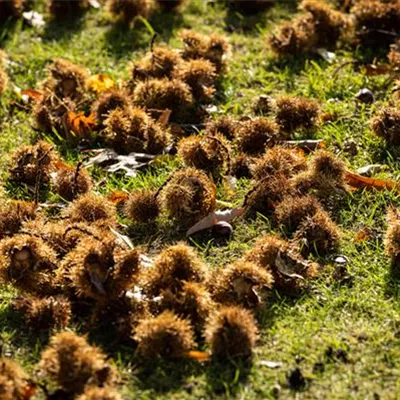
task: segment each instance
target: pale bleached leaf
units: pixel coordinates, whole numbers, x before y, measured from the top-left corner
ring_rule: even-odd
[[[265,366],[272,369],[280,368],[283,364],[282,362],[271,361],[267,360],[261,360],[259,363],[260,366]]]
[[[323,59],[329,63],[333,63],[336,59],[336,57],[335,53],[331,52],[324,48],[318,48],[316,51]]]
[[[34,27],[41,27],[45,25],[45,21],[43,15],[35,11],[26,11],[28,12],[23,12],[22,15],[23,19],[30,25]]]
[[[139,258],[140,258],[140,263],[141,267],[145,268],[146,269],[150,268],[154,263],[152,259],[147,256],[143,254],[141,254]]]
[[[241,208],[237,208],[225,210],[219,210],[211,213],[201,220],[194,225],[187,231],[186,236],[189,236],[195,233],[212,227],[221,221],[228,222],[235,218],[241,216],[245,210],[242,206]]]
[[[363,176],[367,176],[370,177],[382,171],[385,167],[384,165],[376,164],[372,164],[359,168],[356,172],[359,174]]]
[[[99,9],[101,6],[100,2],[97,0],[89,0],[89,2],[88,0],[89,4],[92,8]]]
[[[289,265],[282,258],[280,253],[279,252],[276,258],[275,263],[275,264],[279,272],[288,277],[293,278],[304,280],[304,277],[298,274],[294,273]]]
[[[89,160],[85,165],[85,167],[89,167],[93,165],[98,165],[108,172],[113,173],[119,171],[125,171],[127,176],[136,177],[136,170],[152,163],[156,158],[156,156],[148,154],[142,153],[131,153],[127,155],[118,155],[114,150],[110,149],[102,149],[99,151],[97,151],[98,154],[91,158]]]
[[[115,235],[118,241],[121,245],[123,245],[131,250],[135,249],[134,248],[134,246],[129,237],[120,233],[111,227],[110,226],[110,231]]]

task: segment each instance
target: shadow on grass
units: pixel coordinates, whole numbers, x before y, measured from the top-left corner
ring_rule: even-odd
[[[3,46],[5,41],[10,37],[13,37],[15,33],[22,29],[23,25],[23,21],[14,18],[10,18],[5,21],[0,21],[0,46]]]
[[[108,49],[111,54],[118,59],[123,57],[127,54],[139,49],[149,48],[154,32],[160,37],[160,41],[168,42],[172,36],[175,28],[182,26],[183,22],[181,14],[177,13],[165,13],[157,12],[152,17],[150,21],[139,19],[136,20],[133,27],[122,21],[116,21],[107,32],[105,36],[108,45]]]
[[[396,261],[398,262],[391,262],[387,275],[386,285],[385,288],[385,295],[393,299],[398,303],[400,303],[400,271],[398,267],[400,263],[400,259]]]
[[[61,21],[53,19],[46,24],[45,29],[43,36],[43,41],[63,40],[68,41],[78,31],[82,29],[84,21],[84,14],[80,14],[82,15],[77,15],[70,18],[66,18]]]
[[[153,360],[141,365],[137,372],[137,377],[140,381],[140,385],[144,389],[150,389],[160,393],[166,393],[171,391],[180,390],[189,376],[201,375],[203,366],[197,362],[180,360],[176,362],[161,360]]]
[[[142,224],[131,223],[128,228],[127,233],[134,245],[142,245],[147,243],[152,247],[157,247],[157,243],[163,246],[171,245],[180,240],[185,240],[185,236],[187,228],[184,226],[178,224],[171,220],[165,220],[165,221]]]
[[[47,344],[50,333],[49,331],[34,331],[30,329],[27,329],[21,314],[20,314],[13,309],[11,304],[0,311],[0,323],[3,332],[6,331],[12,335],[10,341],[15,348],[35,348],[39,346],[41,347]]]
[[[240,388],[240,387],[246,383],[251,370],[252,364],[251,360],[229,360],[222,363],[223,362],[212,361],[205,371],[208,387],[210,394],[221,395],[223,394],[227,397],[234,396]]]
[[[380,141],[378,144],[371,149],[371,157],[376,163],[381,164],[386,164],[390,163],[391,168],[395,170],[399,169],[400,165],[400,146],[391,146],[385,143]]]
[[[226,30],[231,33],[240,33],[246,35],[252,35],[254,36],[259,35],[259,27],[265,25],[268,15],[267,10],[261,11],[257,13],[253,13],[249,15],[243,15],[238,11],[232,8],[228,8],[227,11],[226,16],[224,21],[226,25]]]

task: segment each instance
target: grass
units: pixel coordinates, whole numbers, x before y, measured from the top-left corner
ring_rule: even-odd
[[[245,399],[276,398],[317,399],[395,399],[400,388],[400,299],[399,282],[390,270],[389,260],[384,256],[382,241],[385,230],[385,215],[387,206],[399,206],[399,198],[396,192],[355,192],[349,195],[333,216],[344,232],[339,254],[348,257],[348,280],[334,280],[334,256],[325,259],[321,277],[314,283],[311,291],[299,298],[291,299],[274,294],[267,312],[259,320],[260,338],[251,370],[242,365],[201,365],[194,363],[172,364],[158,361],[150,367],[136,365],[133,348],[119,346],[99,332],[92,337],[111,354],[123,376],[122,392],[127,398],[150,399],[192,399],[236,396]],[[389,148],[370,131],[369,122],[371,115],[389,101],[390,95],[385,83],[387,76],[368,76],[350,64],[338,70],[343,62],[364,57],[361,51],[338,50],[333,65],[316,56],[310,59],[277,63],[266,49],[266,37],[278,20],[292,16],[295,11],[295,2],[285,2],[260,15],[245,19],[238,15],[229,13],[221,6],[208,4],[200,0],[191,0],[180,16],[157,15],[149,21],[137,20],[133,29],[126,30],[111,21],[104,10],[91,10],[80,21],[48,24],[40,29],[27,27],[20,21],[0,28],[2,43],[11,60],[8,70],[12,84],[0,104],[0,163],[4,177],[11,150],[36,138],[29,112],[18,107],[12,85],[24,89],[37,87],[46,74],[45,67],[53,57],[61,56],[88,67],[92,73],[106,73],[116,80],[128,79],[128,63],[147,52],[154,31],[158,33],[158,42],[165,41],[174,46],[180,44],[176,34],[179,29],[190,28],[206,33],[217,31],[227,36],[232,47],[228,71],[222,82],[222,89],[215,102],[217,113],[241,116],[249,114],[251,101],[256,95],[267,94],[274,96],[285,93],[316,98],[327,112],[336,112],[340,117],[334,122],[326,124],[315,133],[315,137],[324,139],[328,148],[340,156],[351,170],[373,163],[387,164],[387,169],[381,175],[397,180],[400,175],[398,150]],[[232,239],[227,243],[221,243],[206,235],[189,241],[213,268],[221,268],[251,248],[258,237],[271,231],[271,222],[260,214],[253,220],[241,220],[236,223]],[[9,307],[10,299],[16,294],[10,289],[3,289],[0,304],[0,341],[2,353],[16,358],[31,372],[47,339],[25,331]],[[95,178],[107,180],[100,190],[106,194],[118,189],[130,191],[144,187],[158,187],[178,165],[178,161],[167,159],[132,178],[116,175],[106,175],[98,170],[93,172]],[[167,244],[184,238],[185,233],[166,221],[156,229],[130,228],[129,233],[134,243],[154,254]],[[217,189],[219,198],[239,205],[249,184],[244,179],[233,196],[221,186]],[[287,384],[287,374],[298,366],[306,378],[306,385],[301,391],[293,391]],[[354,96],[364,86],[374,92],[377,100],[371,107],[355,103]],[[364,227],[370,228],[375,234],[365,242],[355,242],[355,236]],[[61,144],[60,149],[68,159],[74,160],[79,156]],[[280,362],[278,369],[262,365],[265,360]],[[353,155],[347,151],[350,142],[355,144],[358,152]],[[38,10],[43,10],[43,4],[36,4]]]

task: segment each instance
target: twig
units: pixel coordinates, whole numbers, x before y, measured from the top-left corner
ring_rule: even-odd
[[[43,165],[44,161],[49,154],[53,149],[54,148],[51,148],[37,160],[37,166],[38,170],[37,172],[35,185],[34,192],[34,202],[36,206],[39,202],[40,190],[40,186],[42,178],[43,170]]]
[[[344,62],[337,67],[332,74],[332,78],[333,77],[343,68],[348,65],[353,64],[355,65],[359,62],[355,60],[350,60],[352,61],[348,61]]]
[[[79,161],[77,164],[75,171],[74,176],[72,187],[72,193],[73,197],[75,197],[78,186],[78,181],[80,169],[82,167],[83,161]]]

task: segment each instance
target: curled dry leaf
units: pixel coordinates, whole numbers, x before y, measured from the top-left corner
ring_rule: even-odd
[[[288,277],[293,278],[304,280],[304,277],[298,274],[294,273],[292,269],[295,265],[294,266],[292,262],[291,264],[293,265],[289,265],[289,262],[285,262],[281,256],[281,255],[280,251],[276,257],[275,264],[279,272],[283,275]],[[307,261],[303,261],[305,269],[307,267],[306,262],[307,264]],[[302,261],[296,260],[296,264],[297,264]]]
[[[101,8],[101,5],[98,0],[89,0],[89,4],[92,8],[99,9]]]
[[[70,130],[80,137],[84,137],[92,131],[96,125],[95,118],[95,114],[91,113],[88,117],[82,112],[75,113],[75,112],[69,110],[67,119]]]
[[[331,52],[324,48],[318,48],[317,50],[316,48],[316,53],[322,57],[325,61],[331,64],[332,63],[336,60],[336,57],[335,53]]]
[[[306,152],[309,152],[314,151],[318,149],[325,149],[326,147],[324,140],[320,139],[315,139],[317,140],[291,140],[283,141],[282,143],[283,145],[287,145],[297,147],[301,149]]]
[[[43,15],[35,11],[28,11],[22,13],[22,16],[24,20],[28,25],[39,28],[45,25],[45,21]]]
[[[118,205],[126,201],[129,197],[130,196],[126,193],[121,191],[114,191],[107,197],[113,204]]]
[[[33,89],[25,89],[20,92],[21,97],[24,102],[27,102],[31,100],[34,101],[40,101],[43,95],[41,92]]]
[[[375,174],[381,172],[385,167],[385,166],[378,164],[371,164],[373,165],[368,165],[364,167],[359,168],[357,171],[358,174],[364,176],[370,177]]]
[[[370,178],[348,171],[347,170],[345,177],[347,184],[354,189],[371,189],[373,188],[379,190],[394,190],[399,191],[399,184],[396,182],[388,180]]]
[[[37,389],[36,384],[32,382],[29,382],[25,387],[23,390],[22,397],[23,400],[28,400],[32,398],[32,397],[36,395]]]
[[[139,258],[141,267],[144,269],[147,269],[153,266],[154,262],[151,258],[143,254],[140,254]]]
[[[361,70],[365,75],[370,76],[386,74],[390,73],[392,71],[392,67],[388,64],[368,64],[361,67]]]
[[[130,250],[134,250],[134,246],[132,242],[129,237],[120,233],[111,227],[110,226],[110,231],[116,236],[117,240],[120,244],[124,246]]]
[[[372,238],[373,236],[372,232],[369,228],[364,226],[356,235],[354,239],[355,242],[363,242],[368,240]]]
[[[89,77],[87,84],[87,87],[91,90],[97,93],[100,93],[108,90],[114,87],[115,83],[108,75],[104,74],[97,74]]]
[[[167,109],[165,109],[160,115],[157,120],[158,123],[163,127],[167,127],[169,123],[169,121],[171,114],[171,110]]]
[[[211,228],[219,223],[223,221],[226,222],[232,221],[235,218],[241,216],[245,210],[242,206],[241,208],[236,208],[222,211],[220,210],[213,212],[198,222],[194,225],[187,231],[186,236],[190,236],[197,232],[207,229]]]
[[[103,168],[108,172],[114,173],[121,170],[126,172],[126,176],[135,177],[136,175],[136,170],[150,164],[156,160],[156,156],[143,153],[131,153],[125,156],[117,154],[114,150],[110,149],[102,149],[97,151],[97,155],[89,159],[89,160],[85,165],[85,167],[89,167],[93,165],[98,165]]]
[[[283,364],[282,362],[271,361],[267,360],[261,360],[259,363],[260,366],[265,366],[272,369],[280,368]]]

